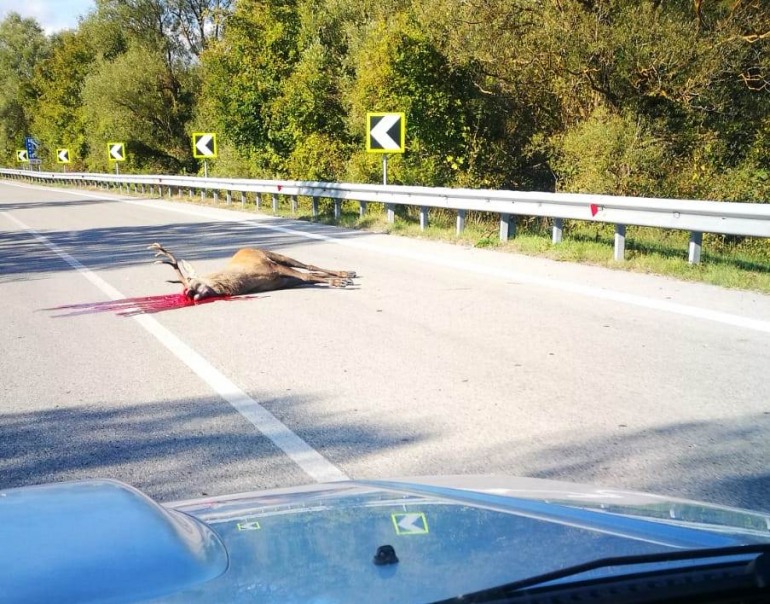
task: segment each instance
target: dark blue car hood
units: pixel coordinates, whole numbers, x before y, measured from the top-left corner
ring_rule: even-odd
[[[431,602],[606,557],[770,542],[770,517],[753,512],[631,492],[528,479],[468,476],[379,482],[342,482],[159,505],[127,486],[113,481],[91,481],[0,491],[0,527],[13,527],[0,544],[0,568],[11,571],[0,578],[0,602],[266,602],[297,603],[364,602]]]

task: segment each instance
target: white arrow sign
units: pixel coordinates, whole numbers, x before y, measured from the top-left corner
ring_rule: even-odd
[[[404,513],[402,514],[393,514],[393,520],[396,526],[396,532],[400,535],[428,534],[427,520],[424,513]]]
[[[57,159],[58,163],[70,163],[69,154],[69,150],[67,149],[58,149],[57,152]]]
[[[114,161],[125,161],[125,150],[124,143],[108,143],[108,147],[109,155],[110,159]]]
[[[215,158],[217,154],[216,137],[215,133],[195,133],[193,136],[193,155],[197,158]]]
[[[367,151],[378,153],[403,153],[405,145],[404,137],[405,129],[405,117],[403,113],[369,113],[367,116],[368,120],[369,134],[367,142]]]
[[[372,137],[381,148],[388,150],[399,150],[401,146],[399,142],[392,137],[390,132],[392,128],[400,123],[400,115],[396,114],[391,114],[382,117],[372,129],[370,133]]]
[[[20,162],[27,162],[29,161],[28,154],[26,149],[22,150],[17,150],[17,161]]]

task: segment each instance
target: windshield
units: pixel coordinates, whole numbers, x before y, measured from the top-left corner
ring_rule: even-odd
[[[129,484],[169,510],[186,513],[194,524],[162,524],[172,536],[194,527],[223,546],[229,565],[206,569],[195,588],[170,583],[158,597],[189,603],[258,594],[266,601],[429,601],[450,598],[607,558],[762,544],[770,537],[770,345],[770,35],[770,4],[757,2],[462,0],[88,0],[8,7],[0,20],[0,560],[28,560],[31,569],[45,567],[54,602],[59,579],[77,571],[92,582],[129,559],[154,507],[136,515],[137,525],[102,551],[122,514],[106,507],[100,527],[81,504],[48,508],[15,509],[6,490],[107,479]],[[200,560],[193,541],[181,539],[176,556]],[[46,565],[35,564],[35,548],[53,551]],[[3,544],[2,522],[18,526]]]

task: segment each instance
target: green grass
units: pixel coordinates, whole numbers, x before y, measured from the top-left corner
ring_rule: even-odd
[[[689,233],[685,232],[644,227],[627,226],[625,261],[613,260],[614,226],[580,221],[566,221],[562,243],[555,245],[551,243],[550,221],[538,218],[523,218],[518,221],[516,237],[504,242],[499,241],[498,216],[469,214],[465,229],[459,236],[455,231],[455,212],[431,209],[427,229],[420,230],[418,208],[398,208],[396,223],[387,223],[383,204],[369,203],[364,217],[359,215],[357,202],[343,202],[340,220],[334,220],[332,201],[325,199],[319,203],[320,214],[315,221],[354,229],[448,242],[468,246],[549,258],[558,261],[583,263],[616,269],[668,276],[683,280],[703,282],[723,287],[770,293],[770,239],[732,237],[704,234],[701,264],[690,265],[687,260]],[[288,198],[282,197],[277,216],[313,221],[309,198],[300,198],[297,213],[292,215]],[[199,196],[175,198],[193,203],[241,209],[240,194],[235,194],[231,206],[225,205],[225,195],[221,194],[216,205],[210,197],[202,202]],[[265,195],[259,211],[273,215],[270,199]],[[255,210],[254,198],[250,195],[245,209]]]
[[[549,258],[558,261],[583,263],[615,269],[668,276],[684,280],[702,282],[728,288],[749,290],[770,293],[770,240],[755,238],[734,238],[704,234],[701,263],[694,265],[688,262],[689,233],[645,227],[627,227],[625,261],[613,260],[614,242],[614,226],[567,220],[562,243],[554,245],[551,241],[550,224],[540,219],[520,220],[515,238],[502,243],[499,239],[499,225],[495,216],[467,220],[465,231],[458,235],[455,231],[454,213],[431,211],[428,228],[420,231],[416,208],[406,216],[399,216],[394,224],[387,223],[384,212],[370,204],[366,215],[362,219],[354,209],[358,204],[345,204],[340,220],[335,222],[330,211],[320,214],[318,222],[405,236],[444,241],[456,244]],[[309,209],[301,208],[296,218],[311,220]],[[287,211],[281,215],[291,216]]]

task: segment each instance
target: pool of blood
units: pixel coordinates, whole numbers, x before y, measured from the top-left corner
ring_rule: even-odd
[[[46,309],[50,311],[69,311],[55,317],[74,316],[104,312],[113,312],[119,316],[129,317],[144,314],[150,314],[187,307],[222,301],[246,300],[256,298],[255,296],[217,296],[205,298],[197,301],[190,298],[184,293],[172,294],[129,298],[91,303],[68,305]]]

